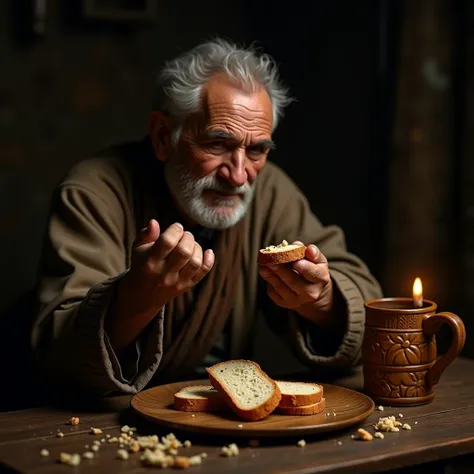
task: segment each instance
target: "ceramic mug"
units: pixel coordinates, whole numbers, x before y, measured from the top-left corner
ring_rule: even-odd
[[[434,388],[443,372],[459,355],[464,346],[466,336],[465,327],[459,316],[448,312],[436,313],[437,305],[432,301],[424,300],[422,307],[415,309],[412,298],[382,298],[365,302],[366,320],[362,351],[364,382],[364,392],[378,403],[391,406],[423,405],[432,401],[435,395]],[[435,335],[445,322],[451,327],[453,336],[452,343],[446,354],[438,357]]]

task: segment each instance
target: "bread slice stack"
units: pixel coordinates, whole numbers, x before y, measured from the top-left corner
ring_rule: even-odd
[[[314,415],[322,412],[325,408],[325,398],[323,398],[323,388],[320,384],[300,382],[276,381],[282,395],[280,402],[277,408],[277,412],[281,414],[298,416],[307,415]]]
[[[182,389],[174,395],[174,405],[177,410],[186,411],[200,411],[209,412],[230,409],[241,418],[250,421],[259,421],[274,412],[283,415],[291,415],[296,416],[317,414],[323,411],[325,407],[325,400],[323,396],[323,387],[317,384],[300,382],[273,381],[261,368],[257,363],[245,360],[233,360],[219,363],[207,369],[208,374],[211,385],[189,386]]]

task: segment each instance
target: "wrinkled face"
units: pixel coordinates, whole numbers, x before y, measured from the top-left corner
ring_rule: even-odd
[[[251,202],[256,180],[259,172],[265,164],[268,153],[274,146],[271,140],[272,120],[272,105],[264,88],[254,92],[246,92],[230,84],[223,75],[215,75],[209,82],[203,94],[203,106],[201,112],[192,116],[184,125],[178,146],[165,161],[166,178],[171,191],[181,208],[192,221],[207,227],[221,229],[233,226],[244,216]]]

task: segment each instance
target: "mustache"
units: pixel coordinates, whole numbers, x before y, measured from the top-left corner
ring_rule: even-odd
[[[204,178],[202,184],[205,189],[214,191],[230,195],[244,195],[251,191],[251,187],[249,183],[245,183],[244,185],[237,187],[232,187],[229,183],[220,181],[214,177],[210,177],[208,178]]]

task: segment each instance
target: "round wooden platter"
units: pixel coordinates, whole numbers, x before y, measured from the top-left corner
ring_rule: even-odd
[[[291,416],[272,414],[262,420],[250,422],[241,419],[230,410],[212,413],[196,412],[180,412],[173,407],[174,394],[182,388],[189,385],[209,385],[209,380],[195,380],[164,385],[151,388],[136,394],[131,401],[132,407],[138,414],[151,421],[167,428],[209,435],[251,437],[272,437],[295,436],[306,434],[315,434],[336,431],[356,424],[367,418],[374,410],[374,402],[364,394],[338,386],[323,383],[326,408],[321,414],[306,416]]]

